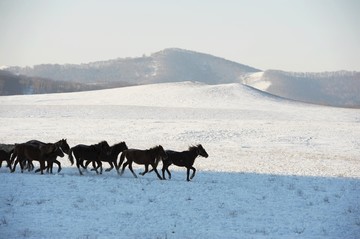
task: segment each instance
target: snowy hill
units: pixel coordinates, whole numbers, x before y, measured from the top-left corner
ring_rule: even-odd
[[[360,108],[360,72],[339,71],[335,72],[309,73],[305,73],[287,72],[275,70],[266,70],[268,71],[249,74],[243,77],[243,83],[247,85],[271,94],[285,98],[309,103],[327,105],[341,107]]]
[[[188,82],[137,86],[106,90],[72,93],[7,96],[0,96],[0,143],[19,143],[34,139],[52,143],[66,137],[70,147],[80,144],[92,144],[106,139],[111,145],[124,140],[129,148],[146,149],[160,144],[165,148],[179,151],[186,150],[189,145],[201,143],[209,155],[208,159],[200,157],[195,160],[196,175],[191,182],[186,182],[186,169],[170,166],[173,176],[171,180],[159,180],[153,172],[135,179],[127,168],[123,176],[118,176],[115,170],[98,175],[89,170],[81,177],[76,167],[70,163],[67,157],[58,158],[64,169],[59,173],[40,175],[33,172],[20,173],[19,168],[12,175],[6,167],[0,168],[0,238],[339,238],[356,239],[360,233],[360,183],[359,144],[360,132],[358,128],[360,121],[359,110],[308,105],[270,96],[240,84],[210,85]],[[143,172],[143,166],[134,165],[136,173]]]
[[[260,71],[254,68],[226,60],[221,58],[206,54],[174,48],[171,48],[146,56],[135,58],[116,59],[112,60],[95,62],[77,65],[73,64],[62,65],[52,64],[36,65],[33,67],[11,67],[6,69],[16,74],[20,74],[30,76],[39,76],[50,79],[75,82],[85,83],[126,82],[130,85],[148,84],[166,82],[197,81],[212,84],[232,83],[238,80],[239,76],[247,73]]]
[[[360,73],[343,71],[314,73],[298,73],[273,70],[267,70],[263,72],[255,68],[227,60],[207,54],[175,48],[170,48],[147,56],[132,58],[120,58],[112,60],[95,62],[77,65],[73,64],[60,65],[56,64],[50,64],[36,65],[32,67],[7,67],[6,70],[14,74],[23,76],[21,87],[15,88],[5,82],[10,80],[0,78],[0,95],[15,94],[46,93],[90,90],[91,89],[105,89],[126,86],[170,82],[182,82],[186,81],[199,82],[207,84],[243,83],[247,85],[274,95],[294,100],[311,103],[342,107],[360,108]],[[33,83],[26,78],[34,77],[43,79],[43,83]],[[52,87],[44,87],[50,85]]]

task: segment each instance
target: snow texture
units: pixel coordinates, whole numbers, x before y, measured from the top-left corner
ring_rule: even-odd
[[[98,175],[89,169],[82,177],[66,157],[59,159],[64,167],[60,173],[40,175],[33,172],[20,173],[19,167],[13,174],[4,165],[0,170],[0,238],[351,238],[360,238],[360,166],[359,162],[360,138],[360,111],[355,109],[344,109],[303,104],[264,95],[239,84],[218,85],[214,86],[185,82],[140,86],[90,92],[0,97],[0,143],[20,143],[33,139],[52,143],[66,137],[71,147],[80,144],[92,144],[106,139],[110,145],[124,140],[130,148],[146,149],[160,144],[166,149],[182,151],[191,145],[201,143],[209,154],[207,159],[200,157],[195,161],[196,175],[191,182],[186,182],[186,170],[171,165],[172,180],[159,180],[153,172],[135,179],[127,168],[123,176],[118,176],[115,170]],[[143,166],[134,166],[136,173],[143,171]]]

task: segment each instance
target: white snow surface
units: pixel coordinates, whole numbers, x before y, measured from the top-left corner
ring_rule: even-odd
[[[251,73],[242,77],[241,80],[242,83],[246,85],[250,86],[256,89],[266,92],[271,85],[272,84],[271,81],[267,81],[263,79],[264,72],[257,72],[255,73]]]
[[[360,238],[360,110],[336,108],[297,103],[265,95],[240,84],[231,84],[210,86],[196,83],[186,82],[139,86],[97,91],[74,93],[0,97],[0,143],[21,143],[33,139],[49,142],[55,142],[62,138],[66,138],[71,147],[80,144],[92,144],[106,139],[111,145],[124,140],[130,148],[146,149],[160,144],[165,148],[179,151],[186,150],[188,146],[201,143],[209,155],[208,159],[200,157],[195,161],[196,175],[191,182],[186,182],[186,169],[171,166],[172,180],[159,180],[153,172],[135,179],[127,168],[123,176],[118,176],[115,170],[98,175],[90,169],[81,177],[75,166],[71,166],[67,156],[59,159],[64,169],[58,173],[42,175],[31,172],[21,173],[18,167],[14,174],[5,167],[0,168],[0,238]],[[136,173],[143,171],[143,166],[134,166]]]

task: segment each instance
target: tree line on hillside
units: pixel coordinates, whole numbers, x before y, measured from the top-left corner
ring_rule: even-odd
[[[288,72],[276,70],[269,70],[264,72],[262,79],[272,83],[266,91],[269,93],[286,98],[305,102],[312,103],[344,107],[360,107],[360,72],[341,71],[333,72],[310,73]]]
[[[121,87],[129,85],[129,84],[122,82],[106,82],[94,84],[87,84],[75,82],[57,81],[40,77],[32,77],[21,75],[15,75],[8,71],[0,70],[0,95],[14,95],[31,94],[54,93],[70,92],[83,91],[104,89],[117,87]]]
[[[239,75],[260,71],[251,67],[206,54],[179,49],[166,49],[151,55],[133,58],[121,58],[105,61],[101,61],[83,64],[47,64],[37,65],[30,67],[9,67],[8,70],[16,74],[20,74],[33,77],[34,76],[61,81],[78,82],[87,84],[107,82],[127,82],[132,85],[149,84],[169,82],[196,81],[202,82],[208,84],[218,84],[231,83],[238,81]]]

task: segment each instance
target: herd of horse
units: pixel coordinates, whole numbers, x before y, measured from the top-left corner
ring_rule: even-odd
[[[186,150],[181,152],[170,150],[166,150],[160,145],[145,150],[135,149],[129,149],[124,141],[110,146],[106,141],[102,141],[96,144],[88,145],[80,144],[70,148],[66,139],[62,139],[54,143],[46,143],[36,140],[32,140],[24,143],[16,144],[0,144],[0,167],[2,166],[2,162],[5,161],[11,172],[15,171],[18,163],[22,172],[26,169],[30,171],[34,170],[33,161],[38,161],[41,167],[34,172],[41,172],[42,175],[45,169],[48,172],[52,173],[54,162],[58,167],[58,172],[61,172],[61,164],[56,157],[63,157],[67,154],[72,166],[76,161],[76,166],[80,174],[83,175],[83,170],[86,170],[89,164],[92,163],[93,169],[98,174],[102,174],[103,170],[102,163],[106,162],[111,166],[104,171],[111,171],[114,167],[121,176],[127,166],[135,178],[138,178],[132,167],[133,163],[144,165],[145,169],[140,175],[145,175],[146,173],[154,171],[160,180],[166,179],[165,170],[168,174],[169,179],[171,179],[171,174],[169,170],[169,165],[174,165],[187,168],[187,181],[190,181],[195,175],[196,170],[193,165],[196,158],[200,156],[207,158],[208,154],[201,144],[195,146],[191,146]],[[157,168],[159,161],[162,161],[162,177],[158,172]],[[149,165],[153,168],[149,172]],[[192,169],[192,175],[189,174]],[[119,160],[118,157],[121,152]]]

